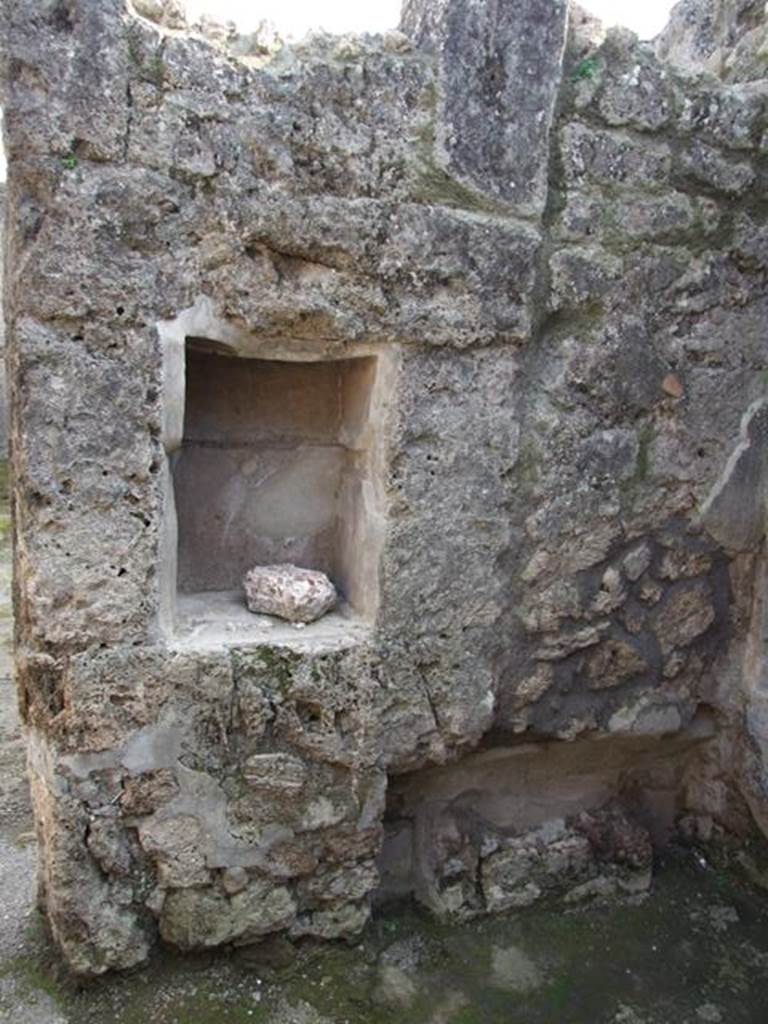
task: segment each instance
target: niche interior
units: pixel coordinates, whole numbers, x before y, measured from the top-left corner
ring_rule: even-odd
[[[196,594],[198,608],[209,594],[214,608],[217,595],[242,593],[242,577],[251,566],[289,562],[328,573],[342,595],[342,614],[366,620],[373,618],[377,603],[377,560],[383,519],[375,408],[380,408],[379,357],[371,355],[335,360],[284,360],[240,357],[218,343],[196,338],[186,339],[183,440],[171,463],[177,525],[177,600]]]

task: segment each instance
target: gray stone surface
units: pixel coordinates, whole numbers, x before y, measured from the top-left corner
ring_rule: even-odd
[[[755,59],[756,51],[765,40],[765,7],[762,0],[680,0],[673,9],[668,24],[655,41],[656,51],[660,57],[673,63],[685,71],[695,73],[705,69],[718,75],[733,77],[734,71],[741,78],[748,78],[745,57],[749,53],[751,77],[761,78],[765,76],[765,60]]]
[[[441,913],[467,916],[490,908],[476,885],[490,859],[565,820],[568,853],[548,848],[499,868],[501,902],[533,890],[621,889],[602,882],[622,860],[613,847],[594,872],[591,841],[570,834],[579,813],[606,814],[629,776],[644,818],[671,834],[670,805],[696,835],[744,831],[749,812],[767,828],[762,581],[767,230],[762,199],[768,103],[766,79],[683,75],[624,30],[601,36],[560,3],[408,3],[399,36],[320,39],[258,55],[226,33],[168,28],[172,5],[76,0],[68,4],[6,3],[0,33],[4,125],[9,159],[5,310],[11,371],[18,688],[29,744],[40,847],[40,893],[55,939],[76,971],[87,976],[141,961],[160,937],[184,949],[259,940],[269,930],[327,938],[353,936],[367,920],[386,828],[398,836],[402,887]],[[319,436],[307,381],[300,437],[284,428],[281,404],[250,434],[247,396],[232,393],[228,439],[251,501],[265,501],[258,456],[267,445],[287,474],[306,443],[338,443],[351,467],[321,515],[301,517],[320,497],[307,476],[291,480],[291,519],[328,532],[304,551],[334,549],[349,578],[364,581],[366,615],[348,618],[344,608],[300,630],[252,616],[227,591],[175,594],[184,439],[215,450],[216,434],[185,435],[185,342],[225,358],[286,363],[355,362],[324,406],[335,429]],[[275,551],[297,543],[281,507],[262,518]],[[209,516],[218,543],[232,527],[224,501]],[[528,822],[531,787],[548,795]],[[515,735],[527,769],[507,749]],[[582,755],[589,774],[571,786]]]
[[[453,172],[487,203],[496,199],[520,215],[542,215],[547,197],[549,137],[561,77],[568,9],[566,0],[553,0],[547,4],[516,0],[499,3],[478,3],[471,0],[407,0],[403,7],[401,28],[422,49],[438,56],[439,122],[436,126],[437,158],[431,174],[447,178]]]
[[[8,438],[8,419],[9,419],[5,337],[5,319],[3,313],[3,268],[4,260],[0,258],[0,451],[5,459],[7,454]],[[3,243],[5,228],[6,193],[4,180],[0,180],[0,255],[3,251]]]

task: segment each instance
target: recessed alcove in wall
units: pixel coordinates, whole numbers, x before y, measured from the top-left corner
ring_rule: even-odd
[[[348,620],[372,621],[378,602],[378,557],[383,529],[381,440],[384,379],[378,355],[370,354],[340,359],[242,357],[231,346],[189,335],[184,344],[183,432],[170,461],[176,544],[176,621],[192,614],[197,620],[220,619],[244,608],[242,578],[251,566],[289,562],[328,573],[342,596],[340,611]],[[240,614],[237,621],[247,624],[247,616]]]

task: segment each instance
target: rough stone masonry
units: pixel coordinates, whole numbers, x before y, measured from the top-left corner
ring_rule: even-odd
[[[537,902],[636,892],[649,884],[653,844],[768,830],[765,509],[768,400],[765,329],[768,306],[768,91],[763,4],[683,1],[655,48],[623,30],[608,33],[563,0],[408,0],[399,32],[275,47],[210,25],[188,30],[175,4],[140,0],[2,0],[2,97],[9,164],[5,242],[5,309],[10,383],[18,678],[39,836],[40,899],[56,941],[74,971],[86,976],[142,962],[159,940],[185,950],[254,942],[266,935],[352,937],[366,924],[372,902],[402,895],[459,918]],[[251,566],[289,563],[328,573],[342,604],[314,623],[293,625],[247,611],[239,581]]]

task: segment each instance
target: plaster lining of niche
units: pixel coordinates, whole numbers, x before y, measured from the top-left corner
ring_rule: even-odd
[[[385,477],[387,428],[398,361],[397,351],[361,344],[351,351],[336,342],[310,348],[306,342],[268,338],[244,332],[216,315],[212,302],[203,296],[175,319],[157,324],[163,353],[164,525],[161,556],[161,630],[176,646],[207,647],[246,641],[291,644],[296,641],[343,645],[367,636],[378,609],[378,565],[386,528]],[[302,628],[267,616],[255,616],[246,610],[240,580],[251,565],[290,562],[328,572],[343,596],[337,610]]]

